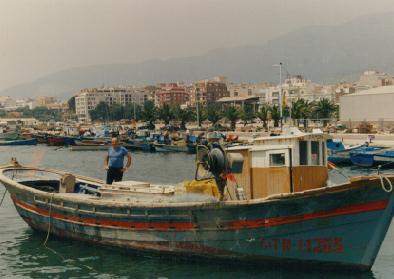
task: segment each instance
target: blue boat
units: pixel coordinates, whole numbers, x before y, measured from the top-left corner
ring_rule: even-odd
[[[374,158],[376,154],[381,152],[384,148],[385,147],[371,146],[366,146],[361,148],[360,148],[350,152],[350,159],[353,165],[361,167],[371,167],[375,165],[375,160]]]
[[[34,139],[17,140],[14,140],[0,141],[0,146],[9,146],[26,145],[36,145],[37,143],[37,139],[33,138]]]
[[[328,157],[328,161],[329,161],[335,164],[350,164],[352,163],[350,157],[350,152],[357,150],[366,146],[365,144],[350,146],[345,146],[342,141],[338,141],[330,139],[331,140],[327,140]]]
[[[393,148],[388,150],[385,149],[363,153],[354,155],[354,160],[360,165],[364,167],[367,167],[378,166],[378,165],[383,168],[394,168],[394,152]]]

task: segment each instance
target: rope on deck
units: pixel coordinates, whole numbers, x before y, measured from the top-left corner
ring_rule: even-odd
[[[380,180],[381,184],[383,190],[388,193],[392,192],[393,188],[392,182],[390,180],[387,176],[379,175]],[[388,189],[386,186],[384,182],[385,181],[387,181],[388,185]]]

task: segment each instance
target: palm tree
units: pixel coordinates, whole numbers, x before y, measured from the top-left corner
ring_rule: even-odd
[[[278,105],[275,105],[270,108],[271,116],[271,117],[274,122],[274,127],[279,127],[279,122],[281,118],[280,116],[280,112],[279,107]]]
[[[230,106],[224,111],[224,115],[231,124],[231,129],[234,130],[235,130],[236,124],[236,122],[239,118],[240,113],[238,109],[232,106]]]
[[[144,104],[143,108],[142,115],[143,120],[149,122],[149,129],[154,129],[155,127],[154,122],[157,118],[157,111],[155,106],[153,102],[151,101],[146,101]]]
[[[252,121],[255,117],[255,112],[254,114],[253,107],[250,105],[244,105],[244,106],[241,112],[241,118],[244,122],[244,125],[245,127],[248,122],[248,121]]]
[[[313,108],[314,113],[317,117],[319,119],[323,119],[323,124],[324,128],[326,126],[328,122],[328,118],[331,118],[335,112],[336,111],[336,107],[334,103],[329,100],[325,98],[324,98],[315,103],[315,104]]]
[[[181,121],[181,126],[180,124],[182,130],[186,130],[186,123],[195,119],[195,115],[194,111],[190,108],[182,109],[178,104],[178,106],[174,108],[174,115],[176,120]]]
[[[299,127],[300,121],[300,119],[303,119],[304,123],[304,127],[306,128],[307,123],[306,119],[310,117],[311,109],[311,103],[303,99],[299,99],[292,103],[291,112],[291,116],[294,122],[295,120],[296,122],[297,127]]]
[[[216,126],[214,125],[219,121],[221,117],[220,116],[220,110],[218,106],[213,104],[207,106],[207,118],[211,123],[212,121],[212,126]]]
[[[267,129],[267,124],[269,116],[270,106],[266,103],[265,103],[261,106],[260,111],[257,112],[256,115],[263,123],[263,128]]]
[[[163,104],[163,106],[159,109],[158,110],[158,118],[164,121],[165,125],[167,125],[171,122],[170,121],[174,119],[174,113],[172,108],[167,104]]]

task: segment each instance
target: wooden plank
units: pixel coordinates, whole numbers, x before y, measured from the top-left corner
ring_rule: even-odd
[[[328,176],[328,169],[324,166],[299,166],[292,168],[293,178],[293,186],[294,192],[298,192],[311,189],[319,188],[325,186]]]
[[[270,168],[252,168],[252,177],[253,191],[252,195],[254,199],[258,198],[262,198],[273,194],[286,193],[290,193],[290,182],[289,167],[272,167]]]

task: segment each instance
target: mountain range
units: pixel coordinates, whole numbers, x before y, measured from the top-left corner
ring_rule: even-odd
[[[277,83],[279,79],[278,69],[272,66],[279,62],[283,62],[285,74],[301,74],[308,79],[322,83],[330,83],[342,80],[353,80],[363,71],[373,69],[390,72],[394,70],[394,33],[391,29],[394,25],[394,13],[385,13],[360,17],[346,23],[333,26],[310,26],[292,32],[260,45],[216,49],[199,56],[175,58],[164,60],[151,60],[136,64],[124,64],[98,65],[66,69],[40,78],[31,82],[25,83],[0,91],[0,95],[18,97],[55,96],[61,99],[67,99],[83,88],[105,85],[148,84],[155,84],[159,82],[182,81],[191,81],[209,78],[217,75],[226,76],[230,81],[239,82],[257,82],[268,81]]]

